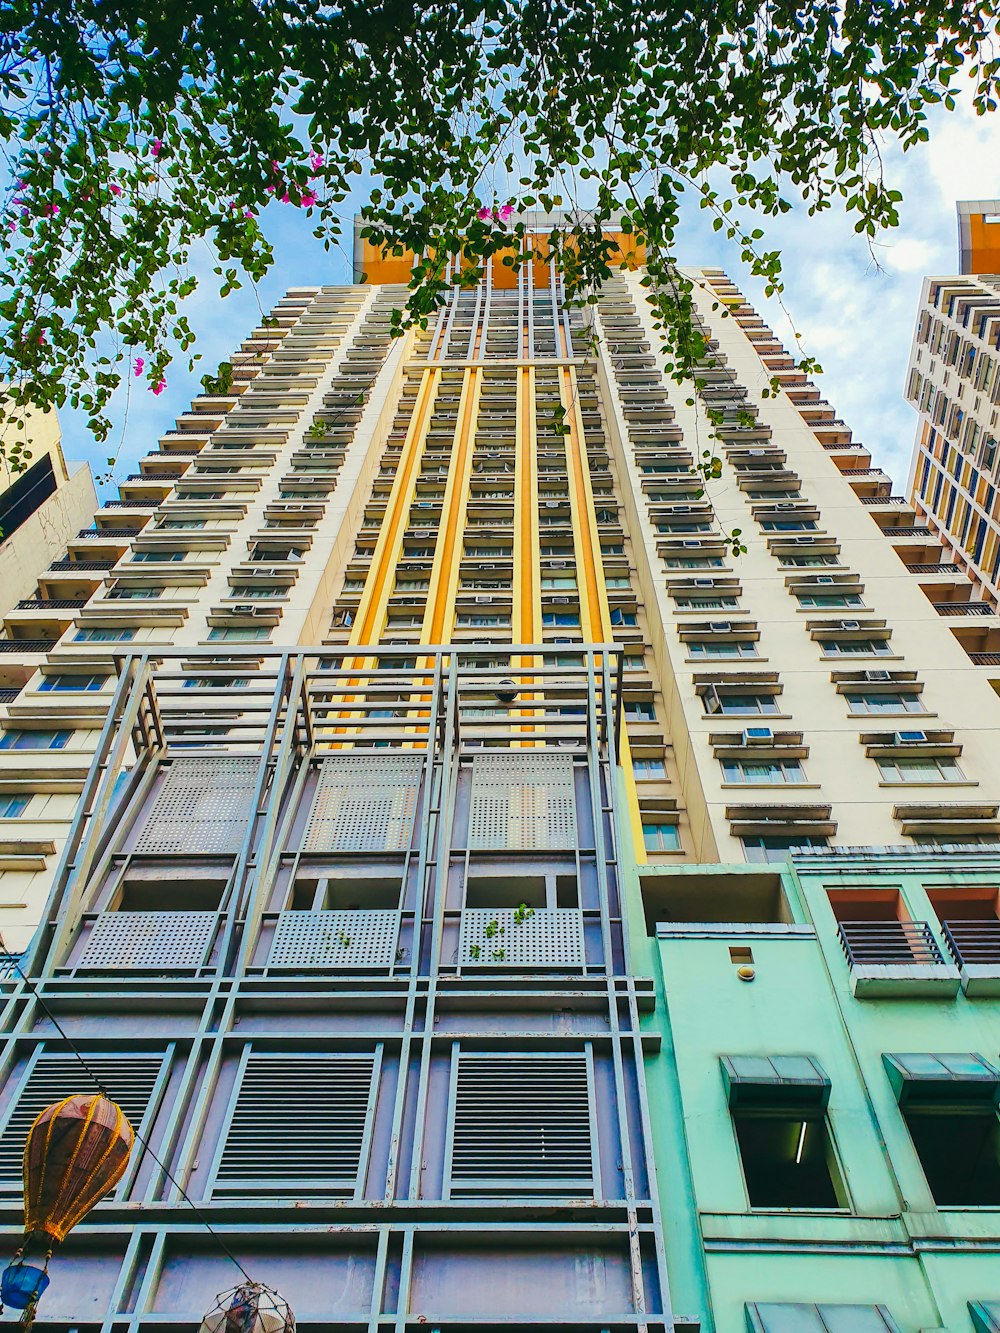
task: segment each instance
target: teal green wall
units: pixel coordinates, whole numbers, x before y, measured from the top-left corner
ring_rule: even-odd
[[[798,880],[788,871],[785,884],[797,926],[662,924],[656,944],[657,1008],[649,1023],[663,1034],[663,1050],[649,1061],[650,1104],[674,1310],[701,1316],[705,1333],[745,1333],[745,1301],[881,1303],[889,1307],[903,1333],[942,1328],[952,1333],[972,1333],[967,1301],[1000,1298],[1000,1210],[935,1208],[882,1065],[882,1052],[975,1051],[1000,1064],[1000,999],[854,999],[826,889],[838,887],[899,887],[912,918],[936,923],[925,894],[926,886],[1000,883],[1000,859],[990,853],[959,857],[873,853],[868,856],[825,856],[800,862]],[[845,1212],[750,1211],[719,1065],[720,1055],[802,1053],[816,1056],[832,1081],[829,1121],[851,1207]],[[729,953],[730,944],[751,947],[756,975],[752,982],[740,981]],[[719,867],[684,868],[683,874],[718,873]]]

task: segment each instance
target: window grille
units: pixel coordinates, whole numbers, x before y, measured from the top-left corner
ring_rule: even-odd
[[[22,1187],[23,1153],[28,1131],[40,1112],[49,1105],[73,1094],[91,1094],[99,1090],[76,1056],[41,1052],[34,1061],[19,1093],[0,1125],[0,1187]],[[85,1053],[86,1064],[113,1100],[119,1105],[135,1129],[140,1129],[163,1066],[163,1055],[93,1055]]]
[[[524,752],[517,754],[478,755],[473,762],[468,844],[472,850],[550,850],[575,848],[577,836],[575,809],[573,760],[571,756]]]
[[[239,851],[246,833],[258,770],[258,760],[253,758],[197,759],[173,760],[143,827],[136,849],[139,853],[168,855],[233,854]]]
[[[452,1195],[566,1194],[592,1196],[595,1192],[595,1159],[592,1141],[593,1105],[592,1079],[588,1053],[540,1055],[526,1058],[503,1053],[477,1054],[457,1052],[454,1063],[450,1163],[450,1191]]]
[[[404,852],[410,844],[423,759],[419,754],[390,756],[342,755],[323,759],[319,764],[317,784],[303,839],[302,850],[306,852]]]
[[[214,1182],[214,1194],[353,1195],[360,1191],[359,1174],[373,1116],[379,1054],[277,1055],[247,1052],[238,1078]],[[289,1116],[289,1089],[294,1087],[294,1117]]]

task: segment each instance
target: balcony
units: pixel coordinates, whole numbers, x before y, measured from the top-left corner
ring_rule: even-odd
[[[959,970],[945,960],[927,923],[918,921],[902,921],[893,919],[838,922],[839,938],[851,970],[852,993],[859,997],[915,997],[924,996],[947,998],[957,995],[960,985]]]
[[[518,908],[466,908],[462,913],[459,943],[459,965],[463,968],[580,969],[585,963],[583,919],[579,908],[557,908],[524,909]]]
[[[963,616],[976,617],[987,617],[997,615],[996,609],[989,602],[975,601],[959,602],[940,602],[932,604],[938,615],[946,617],[959,617]]]
[[[386,971],[402,960],[404,952],[399,946],[401,912],[394,910],[345,909],[341,910],[288,910],[277,915],[266,963],[267,974],[312,972],[335,973],[343,971]]]
[[[942,925],[949,951],[960,969],[963,990],[970,996],[1000,996],[1000,919],[945,920]]]
[[[210,958],[220,919],[216,911],[139,911],[104,911],[91,918],[91,925],[79,954],[71,964],[75,971],[94,974],[135,973],[158,976],[175,974],[202,975],[210,966]]]

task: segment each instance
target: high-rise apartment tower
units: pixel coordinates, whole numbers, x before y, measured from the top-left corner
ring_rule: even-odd
[[[689,269],[710,353],[695,385],[665,377],[637,249],[615,235],[623,267],[587,311],[569,308],[552,266],[492,267],[419,332],[390,337],[410,263],[356,246],[361,285],[291,290],[192,407],[45,576],[38,593],[58,598],[62,574],[87,582],[84,607],[53,605],[52,640],[3,720],[0,777],[34,804],[3,829],[11,850],[59,795],[62,857],[2,900],[4,938],[25,956],[7,979],[0,1133],[0,1225],[15,1245],[22,1136],[40,1107],[99,1078],[142,1133],[127,1177],[57,1255],[38,1319],[45,1328],[110,1333],[191,1329],[242,1268],[283,1292],[303,1329],[715,1333],[1000,1329],[998,1132],[1000,949],[1000,699],[938,608],[943,549],[721,269]],[[696,465],[708,449],[723,456],[722,477],[703,488]]]

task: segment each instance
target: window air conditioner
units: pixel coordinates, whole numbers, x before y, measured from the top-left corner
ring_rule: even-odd
[[[696,588],[712,588],[714,585],[714,580],[710,578],[696,578],[692,580],[692,586]]]
[[[897,745],[904,745],[925,744],[928,740],[927,732],[914,730],[909,731],[894,732],[893,743]]]
[[[238,614],[253,614],[257,608],[251,604],[236,604],[230,608],[231,613]]]
[[[817,576],[814,581],[816,585],[833,585],[836,581],[832,576]]]
[[[473,600],[478,604],[492,604],[493,598],[491,595],[477,594]]]
[[[710,622],[709,627],[710,632],[715,633],[727,633],[731,631],[732,627],[731,622],[725,621],[727,622]]]
[[[890,671],[883,669],[872,669],[864,671],[863,676],[865,680],[872,683],[881,682],[890,682],[892,678]]]
[[[772,744],[774,737],[774,733],[770,727],[762,726],[757,727],[748,727],[743,732],[743,744],[747,746]]]
[[[840,621],[840,629],[847,631],[856,631],[862,628],[860,621],[854,620]]]

